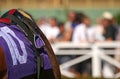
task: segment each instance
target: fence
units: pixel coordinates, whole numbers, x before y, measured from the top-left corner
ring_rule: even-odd
[[[67,42],[65,43],[57,43],[53,45],[52,45],[56,55],[80,55],[82,56],[69,60],[71,61],[68,61],[62,64],[60,64],[60,67],[62,75],[69,77],[74,77],[76,76],[72,73],[64,69],[66,68],[81,62],[83,62],[88,59],[91,58],[92,60],[92,76],[96,78],[98,78],[102,76],[103,74],[103,76],[109,78],[107,77],[112,78],[120,78],[120,73],[114,74],[109,70],[111,69],[107,69],[110,67],[105,68],[110,72],[107,72],[107,75],[105,74],[100,73],[102,72],[102,68],[101,66],[102,62],[101,62],[102,60],[107,62],[108,63],[109,63],[114,66],[118,68],[120,68],[120,62],[116,60],[114,59],[116,58],[109,56],[112,55],[114,56],[116,53],[120,58],[120,42],[103,42],[91,44],[90,42],[90,44],[86,43],[75,43]],[[111,74],[108,74],[109,73]]]

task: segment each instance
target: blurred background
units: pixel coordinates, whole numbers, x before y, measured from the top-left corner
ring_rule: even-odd
[[[25,10],[29,12],[33,15],[36,20],[43,16],[50,17],[50,16],[54,16],[58,18],[60,20],[65,21],[67,17],[68,16],[66,16],[69,11],[70,10],[74,10],[79,12],[79,11],[83,12],[89,16],[93,21],[94,23],[96,19],[96,18],[100,16],[104,11],[108,11],[114,14],[115,15],[119,12],[120,8],[120,0],[19,0],[21,1],[15,0],[0,0],[0,9],[1,11],[5,11],[12,8],[20,8]]]
[[[31,14],[35,20],[38,26],[43,32],[46,36],[50,42],[54,50],[60,65],[61,72],[63,76],[62,79],[69,79],[73,78],[82,79],[105,78],[109,78],[113,79],[120,78],[120,0],[0,0],[0,15],[1,15],[6,11],[13,8],[19,8],[24,10]]]

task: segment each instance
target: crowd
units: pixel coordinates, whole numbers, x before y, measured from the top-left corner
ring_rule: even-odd
[[[37,23],[39,27],[47,37],[51,43],[67,41],[76,42],[86,42],[91,43],[91,42],[93,43],[99,41],[111,41],[118,40],[120,39],[119,34],[120,34],[119,31],[119,27],[116,22],[114,16],[109,12],[105,12],[101,15],[102,16],[98,18],[95,25],[91,25],[91,20],[88,16],[83,13],[78,12],[70,11],[68,15],[67,21],[65,23],[61,22],[57,22],[59,21],[54,17],[52,17],[48,20],[44,17],[40,18]]]
[[[54,17],[52,17],[48,20],[44,17],[40,18],[37,23],[40,29],[41,29],[48,39],[52,44],[58,42],[68,42],[68,41],[73,42],[82,43],[80,42],[91,43],[103,41],[113,41],[120,40],[120,28],[118,24],[117,24],[115,19],[113,15],[109,12],[104,12],[101,16],[97,18],[96,24],[92,25],[91,22],[91,18],[90,20],[89,16],[88,16],[81,12],[70,11],[68,14],[68,17],[66,22],[65,23],[61,22],[57,22],[59,21]],[[91,72],[89,60],[84,63],[81,64],[76,67],[76,65],[74,68],[70,68],[71,72],[73,72],[77,74],[78,76],[78,72],[79,72],[85,76],[91,74],[90,72]],[[71,56],[64,57],[64,56],[59,58],[61,59],[60,63],[75,57],[69,57]],[[120,56],[116,56],[116,57],[120,62]],[[85,68],[83,70],[83,67],[87,67]],[[120,50],[119,48],[118,51]]]

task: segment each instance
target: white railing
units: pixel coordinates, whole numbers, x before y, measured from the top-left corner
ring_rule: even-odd
[[[80,56],[75,58],[60,65],[60,67],[62,75],[70,77],[75,77],[75,75],[67,70],[64,69],[67,68],[78,63],[83,62],[86,60],[90,58],[92,59],[92,76],[95,77],[101,77],[103,74],[103,76],[108,78],[109,77],[114,78],[118,78],[120,77],[120,73],[114,74],[112,73],[110,69],[108,69],[110,67],[107,67],[107,71],[108,70],[107,74],[103,73],[105,74],[100,73],[103,72],[102,69],[101,64],[101,60],[103,60],[118,68],[120,68],[120,61],[119,63],[116,59],[115,61],[115,58],[108,56],[111,55],[115,55],[115,53],[116,49],[120,48],[120,42],[100,42],[92,44],[90,43],[91,44],[85,43],[77,43],[66,42],[62,43],[57,43],[53,45],[52,45],[56,55],[82,55]],[[102,50],[105,48],[115,48],[111,50]],[[120,55],[120,50],[119,52],[118,50],[119,53],[116,54]],[[84,47],[84,51],[83,49]]]

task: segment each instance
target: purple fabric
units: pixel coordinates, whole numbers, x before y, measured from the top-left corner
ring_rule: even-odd
[[[45,70],[53,68],[52,67],[52,66],[49,58],[47,54],[42,53],[41,56],[43,57],[44,63],[44,68]]]
[[[26,76],[36,73],[36,60],[35,60],[36,58],[35,53],[33,47],[22,31],[17,27],[15,25],[12,25],[8,26],[16,35],[18,38],[24,42],[26,50],[27,50],[27,62],[23,64],[21,64],[17,61],[18,64],[17,65],[13,65],[13,61],[10,53],[10,49],[9,49],[7,44],[4,38],[3,40],[3,37],[0,37],[0,47],[2,47],[4,51],[7,64],[8,72],[8,79],[19,79],[25,76]],[[43,48],[43,52],[39,55],[43,56],[44,60],[44,68],[45,70],[50,69],[52,68],[49,58],[47,54]],[[20,47],[20,45],[16,39],[14,38],[13,38],[15,42],[17,45],[18,49],[20,53],[21,56],[23,53]],[[38,46],[39,47],[44,45],[44,43],[40,40],[42,39],[37,39],[36,43]],[[1,32],[1,28],[7,25],[0,23],[0,30]]]
[[[35,36],[38,38],[34,41],[36,41],[36,48],[40,48],[46,45],[44,43],[40,36]]]

